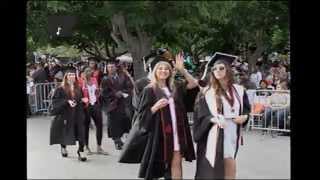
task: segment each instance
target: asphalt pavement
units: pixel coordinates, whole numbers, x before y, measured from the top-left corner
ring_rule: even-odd
[[[105,125],[102,145],[104,150],[110,153],[108,156],[95,154],[88,156],[88,162],[82,162],[78,161],[76,152],[78,146],[68,146],[68,150],[69,154],[68,158],[62,158],[59,145],[49,146],[49,133],[52,117],[48,116],[33,116],[27,120],[27,175],[28,179],[130,179],[137,178],[139,164],[125,164],[117,162],[120,152],[115,149],[113,142],[110,138],[107,138],[106,129]],[[250,131],[244,133],[244,145],[240,147],[237,158],[237,179],[290,179],[290,137],[284,136],[271,137],[271,135],[264,135],[259,131]],[[191,162],[183,162],[183,179],[194,179],[196,161]],[[90,146],[92,151],[96,151],[96,147],[95,128],[90,131]]]

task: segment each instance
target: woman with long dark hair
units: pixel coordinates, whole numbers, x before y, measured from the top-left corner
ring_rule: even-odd
[[[85,146],[87,152],[88,150],[88,155],[92,154],[92,153],[89,147],[89,131],[90,127],[91,119],[92,118],[96,127],[97,154],[98,153],[99,154],[107,155],[109,154],[102,149],[103,127],[103,123],[101,106],[100,97],[100,91],[98,83],[96,79],[92,76],[93,72],[90,68],[86,68],[84,71],[84,76],[81,85],[79,82],[84,97],[88,98],[88,102],[84,104],[85,118]]]
[[[81,90],[78,85],[76,75],[74,70],[68,70],[65,74],[63,80],[61,84],[54,92],[52,99],[52,107],[51,114],[55,115],[54,121],[53,119],[50,130],[50,145],[57,144],[61,144],[61,154],[64,158],[68,156],[67,145],[75,145],[76,141],[78,141],[79,147],[77,152],[79,161],[86,161],[87,159],[83,150],[84,146],[84,117],[85,117],[84,113],[83,104],[88,102],[88,98],[83,98]]]
[[[236,175],[236,163],[235,159],[238,151],[240,140],[242,140],[241,131],[241,127],[247,123],[250,106],[244,87],[234,84],[233,74],[230,64],[227,59],[221,57],[216,59],[210,73],[210,79],[206,87],[200,93],[195,105],[194,118],[194,125],[193,129],[194,135],[194,139],[197,144],[197,165],[195,177],[197,179],[235,179]]]

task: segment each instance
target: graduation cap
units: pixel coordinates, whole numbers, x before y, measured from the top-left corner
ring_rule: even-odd
[[[77,71],[75,67],[71,66],[67,66],[64,71],[64,74],[71,73],[76,73]]]
[[[230,64],[230,67],[237,58],[238,60],[238,56],[233,55],[219,52],[216,52],[208,62],[205,67],[204,73],[199,82],[200,86],[203,86],[203,88],[206,84],[207,79],[208,79],[207,75],[208,71],[208,69],[211,69],[218,60],[224,61],[229,64]]]
[[[118,65],[119,61],[119,60],[112,58],[110,59],[109,59],[106,61],[106,65],[111,64],[113,64]]]
[[[156,64],[161,61],[169,62],[172,66],[173,68],[173,63],[172,63],[174,60],[172,53],[167,49],[165,48],[159,48],[159,49],[151,51],[151,53],[146,56],[143,57],[144,69],[147,72],[151,72]]]
[[[204,78],[207,74],[208,69],[212,67],[215,63],[216,62],[219,60],[221,60],[227,62],[231,66],[234,61],[239,57],[237,56],[236,56],[224,53],[218,52],[216,52],[208,62],[205,67],[205,71],[201,79],[205,79]]]

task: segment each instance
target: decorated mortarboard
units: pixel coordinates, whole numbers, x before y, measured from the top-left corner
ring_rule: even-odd
[[[151,72],[156,64],[161,61],[169,62],[173,67],[172,61],[174,61],[173,55],[172,54],[168,49],[164,48],[159,48],[159,49],[151,51],[151,53],[146,56],[143,57],[144,69],[147,73],[147,71]]]
[[[156,50],[152,50],[148,55],[142,57],[142,59],[144,67],[144,71],[146,72],[150,71],[149,72],[153,69],[151,69],[151,63],[157,55]]]

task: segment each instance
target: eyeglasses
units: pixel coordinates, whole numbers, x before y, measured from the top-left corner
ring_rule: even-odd
[[[225,67],[221,67],[217,68],[219,67],[215,67],[211,69],[213,70],[211,71],[217,71],[218,70],[222,71],[225,70]]]

